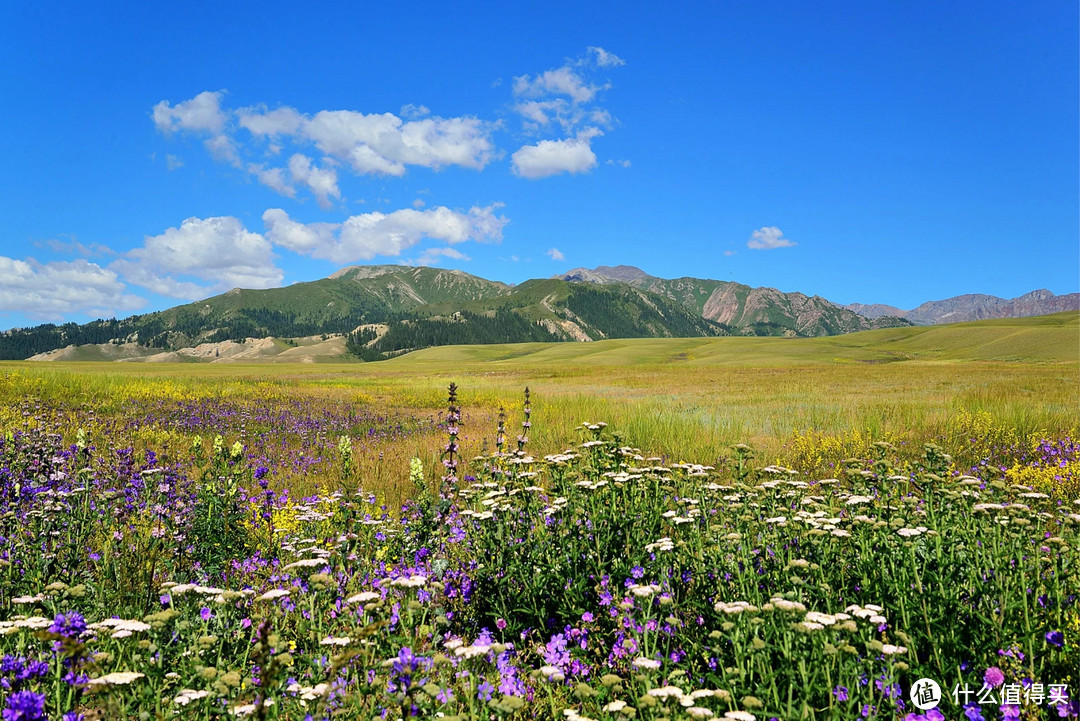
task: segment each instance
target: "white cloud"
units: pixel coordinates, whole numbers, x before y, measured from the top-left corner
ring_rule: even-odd
[[[72,261],[57,261],[42,264],[33,259],[21,260],[0,256],[0,310],[20,312],[36,318],[48,320],[60,320],[68,314],[80,312],[99,317],[113,316],[119,311],[134,311],[144,304],[144,299],[126,292],[126,287],[119,279],[116,272],[83,259]]]
[[[166,162],[168,170],[172,171],[178,169],[184,165],[183,159],[178,156],[170,154],[166,154]]]
[[[213,157],[217,160],[227,162],[235,167],[241,167],[241,161],[238,148],[236,142],[230,137],[223,134],[219,134],[205,140],[204,145]]]
[[[514,78],[513,91],[515,98],[513,109],[522,119],[522,129],[528,133],[550,132],[554,122],[559,124],[563,135],[576,137],[549,138],[521,147],[512,155],[512,168],[516,175],[531,179],[541,178],[565,172],[574,173],[587,172],[596,166],[597,158],[591,147],[591,139],[602,134],[600,128],[612,129],[617,122],[608,110],[596,105],[598,93],[611,87],[610,83],[599,83],[590,77],[598,67],[607,68],[625,64],[620,57],[593,45],[578,60],[568,60],[563,66],[534,75],[522,75]]]
[[[468,261],[472,258],[451,247],[434,247],[424,250],[418,258],[406,261],[404,262],[408,265],[430,266],[437,265],[444,258],[449,258],[464,261]]]
[[[285,178],[283,169],[278,167],[265,168],[262,164],[249,163],[246,170],[260,181],[259,182],[273,189],[282,195],[292,198],[295,197],[296,192],[295,188],[291,186]]]
[[[543,140],[534,145],[523,146],[511,156],[514,173],[527,179],[538,179],[566,172],[574,174],[588,172],[597,166],[597,158],[590,146],[591,138],[602,133],[591,127],[574,139],[556,140]]]
[[[722,252],[724,256],[732,256],[738,253],[734,250],[726,250]]]
[[[292,220],[283,209],[267,209],[262,217],[270,241],[274,244],[305,255],[312,255],[319,249],[333,246],[336,242],[335,233],[341,225],[334,223],[302,223]]]
[[[795,243],[784,237],[782,232],[778,227],[772,226],[766,226],[752,232],[751,239],[747,242],[747,247],[753,249],[770,249],[794,246]]]
[[[48,248],[57,254],[70,255],[78,255],[84,257],[107,256],[115,256],[116,252],[109,247],[102,244],[94,243],[87,245],[77,241],[76,236],[67,234],[60,235],[70,240],[50,239],[43,241],[32,241],[33,245],[38,248]]]
[[[576,103],[584,103],[592,100],[599,88],[586,84],[585,80],[569,66],[565,66],[545,71],[534,77],[526,74],[514,78],[513,90],[516,95],[527,97],[537,97],[549,94],[558,95],[564,95],[570,98]]]
[[[237,218],[226,216],[203,219],[189,217],[177,228],[170,228],[160,235],[146,237],[142,246],[130,251],[109,266],[128,281],[163,295],[193,300],[235,287],[250,288],[267,288],[281,286],[283,272],[273,264],[272,245],[260,234],[249,232]]]
[[[271,137],[288,136],[298,132],[303,122],[303,117],[294,109],[290,107],[282,107],[269,112],[264,107],[259,108],[247,108],[237,111],[237,115],[240,126],[246,129],[254,135]]]
[[[307,156],[298,153],[291,157],[289,163],[289,171],[294,181],[306,185],[316,197],[321,207],[325,209],[332,207],[331,198],[340,200],[341,195],[337,182],[337,172],[332,168],[321,168],[315,167]]]
[[[288,166],[295,182],[311,190],[324,208],[340,196],[337,171],[328,168],[329,160],[339,161],[357,174],[403,176],[410,165],[438,169],[456,165],[480,171],[498,155],[490,134],[499,124],[468,116],[444,118],[430,115],[428,107],[408,104],[400,110],[407,120],[391,113],[364,113],[348,110],[324,110],[308,115],[286,105],[270,111],[263,105],[232,110],[221,108],[222,92],[204,92],[194,98],[173,105],[163,100],[153,110],[154,123],[164,134],[183,129],[203,135],[205,148],[216,159],[247,170],[267,186],[293,198],[281,173],[245,159],[257,154],[277,155],[291,143],[293,157],[309,158],[310,153],[296,152],[312,146],[324,155],[318,167],[295,160]],[[238,127],[248,132],[238,134]]]
[[[557,261],[561,261],[565,260],[564,254],[556,248],[552,247],[546,253],[551,259]]]
[[[426,206],[426,202],[423,199],[417,198],[412,202],[412,206],[417,209],[420,209]]]
[[[401,209],[387,214],[375,212],[351,216],[340,224],[315,223],[305,224],[291,220],[282,209],[268,209],[263,215],[267,238],[273,243],[300,253],[342,264],[371,259],[377,256],[396,257],[425,238],[456,244],[469,240],[485,242],[501,240],[503,227],[510,221],[495,212],[502,204],[497,203],[484,207],[473,207],[466,214],[441,206],[427,210]]]
[[[587,49],[595,58],[596,64],[600,67],[613,67],[625,65],[625,61],[621,58],[613,53],[611,53],[600,47],[596,46],[591,46]]]
[[[621,160],[608,159],[606,162],[607,165],[617,165],[624,168],[629,168],[632,164],[630,160],[623,159]]]
[[[410,103],[402,106],[399,112],[399,115],[404,118],[413,119],[424,117],[430,114],[430,110],[427,106],[421,105],[415,105]]]
[[[212,92],[204,91],[193,98],[171,106],[169,102],[164,100],[155,105],[152,112],[153,121],[160,131],[168,133],[179,130],[204,131],[214,134],[221,133],[228,116],[220,109],[220,101],[224,93],[223,91]]]

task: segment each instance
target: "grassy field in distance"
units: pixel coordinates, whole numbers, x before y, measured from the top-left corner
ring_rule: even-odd
[[[258,396],[270,387],[283,394],[318,395],[342,404],[357,404],[433,418],[445,404],[446,386],[458,382],[464,415],[463,445],[467,457],[493,441],[498,407],[507,407],[511,434],[516,434],[523,387],[532,387],[534,424],[529,449],[536,454],[556,452],[579,441],[580,423],[604,421],[644,450],[673,459],[713,463],[735,443],[750,443],[767,462],[805,463],[807,438],[831,438],[833,453],[855,452],[874,439],[916,443],[936,439],[954,453],[974,434],[993,440],[1075,434],[1080,403],[1080,314],[1066,313],[1041,317],[883,330],[820,338],[619,339],[592,343],[520,344],[431,348],[379,363],[257,364],[4,363],[0,369],[15,370],[24,381],[0,383],[0,399],[10,404],[26,394],[109,406],[150,382],[189,389],[198,396]],[[440,442],[434,435],[393,455],[421,454],[434,464]],[[422,452],[422,441],[431,440],[427,454]]]

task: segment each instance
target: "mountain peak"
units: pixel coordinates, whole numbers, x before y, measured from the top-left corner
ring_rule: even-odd
[[[349,277],[354,279],[373,278],[377,277],[398,271],[407,269],[407,266],[395,265],[353,265],[341,268],[327,277],[330,279],[336,279],[344,277]]]
[[[553,278],[569,281],[588,282],[601,284],[615,282],[628,282],[653,278],[649,274],[637,267],[628,265],[606,266],[601,265],[594,269],[580,268],[574,268],[562,274],[556,274]]]

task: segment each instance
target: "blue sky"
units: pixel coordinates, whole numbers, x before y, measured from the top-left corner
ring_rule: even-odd
[[[404,10],[375,3],[6,3],[0,10],[0,82],[6,102],[1,118],[0,328],[152,311],[239,287],[271,287],[324,277],[345,264],[430,263],[512,283],[581,266],[632,264],[661,277],[707,277],[820,295],[836,302],[888,303],[907,309],[927,300],[977,292],[1012,297],[1040,287],[1064,294],[1080,289],[1077,5],[1070,2],[619,3],[416,4]]]

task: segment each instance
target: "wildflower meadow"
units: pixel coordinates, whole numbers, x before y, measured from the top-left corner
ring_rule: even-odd
[[[172,384],[77,407],[30,385],[4,409],[0,456],[0,702],[3,721],[118,719],[625,719],[1074,719],[1080,712],[1080,447],[1071,433],[999,434],[976,412],[955,418],[952,435],[923,439],[795,433],[787,447],[787,465],[767,459],[750,444],[731,444],[706,459],[673,459],[601,418],[575,418],[576,438],[563,449],[535,449],[540,418],[528,389],[499,399],[498,413],[468,416],[469,390],[450,383],[440,412],[389,411],[369,402],[345,403],[265,385],[254,397],[191,397]]]

